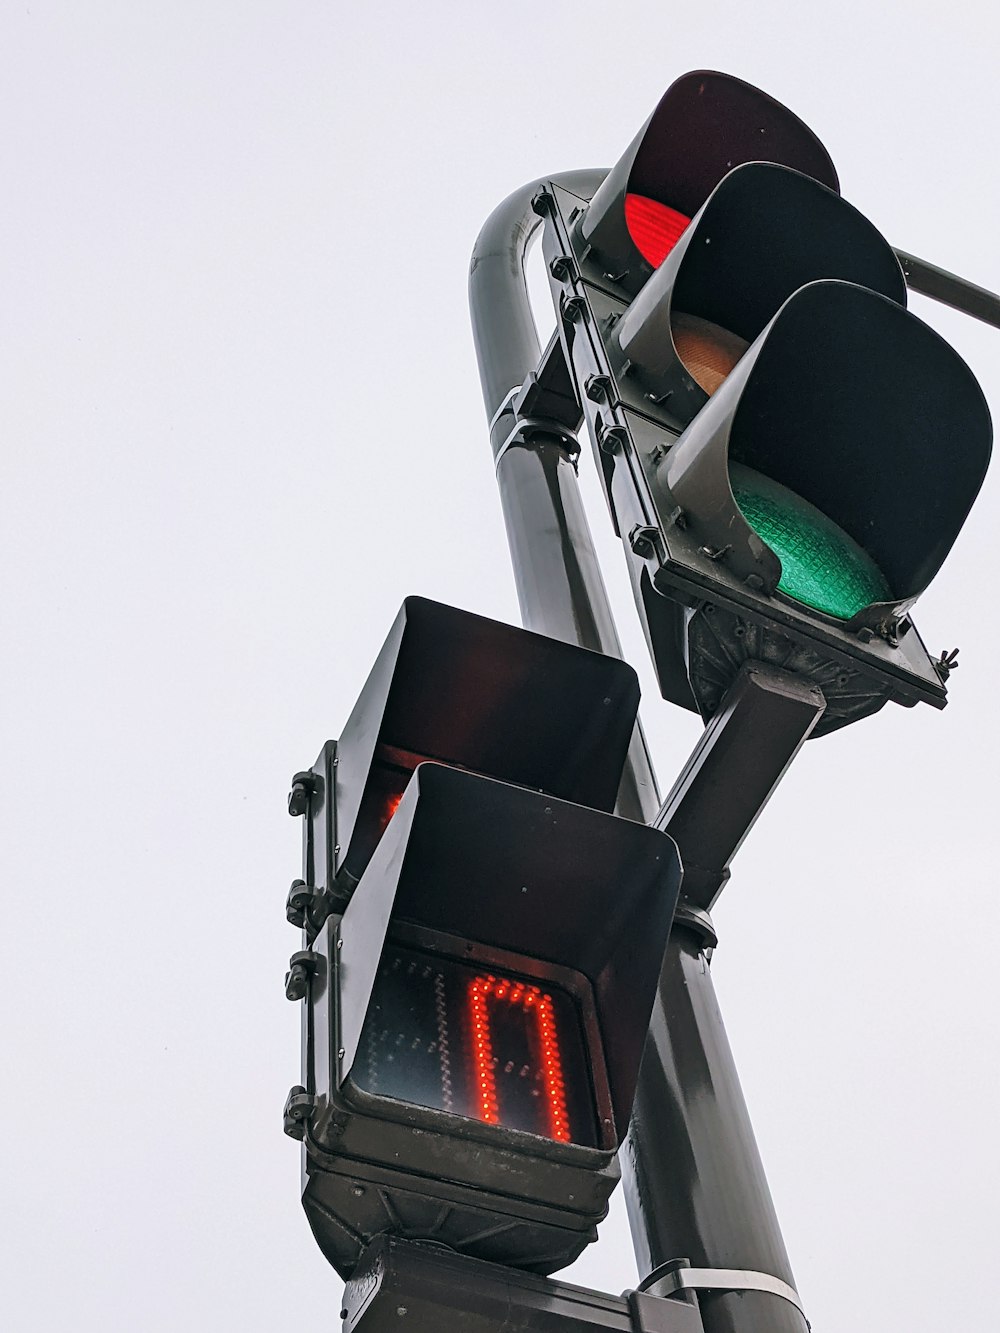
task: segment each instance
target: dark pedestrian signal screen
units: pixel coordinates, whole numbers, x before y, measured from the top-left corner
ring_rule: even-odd
[[[365,1092],[560,1141],[598,1147],[594,1098],[583,1022],[577,1002],[568,992],[538,977],[519,975],[388,943],[382,957],[351,1078]]]

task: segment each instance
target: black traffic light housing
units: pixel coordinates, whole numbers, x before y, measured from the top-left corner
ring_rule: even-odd
[[[545,219],[544,241],[564,356],[585,410],[615,527],[624,542],[633,588],[664,698],[711,716],[745,659],[766,661],[806,676],[821,687],[828,702],[817,735],[876,711],[886,702],[945,704],[944,676],[919,639],[907,612],[950,549],[981,484],[990,453],[991,429],[983,394],[959,356],[905,309],[906,287],[894,252],[877,230],[823,182],[784,162],[743,162],[713,182],[722,158],[696,122],[673,121],[671,109],[691,104],[693,84],[680,80],[685,99],[664,98],[650,123],[590,202],[553,185],[536,202]],[[764,508],[783,497],[837,527],[850,558],[872,562],[884,581],[848,611],[794,596],[775,547],[746,517],[734,494],[748,481],[765,490]],[[588,223],[592,207],[622,220],[635,162],[677,166],[685,180],[685,207],[696,202],[691,180],[708,189],[691,221],[636,294],[635,271],[619,229]],[[711,84],[721,116],[726,76],[715,75]],[[656,186],[663,203],[679,198],[666,178]],[[784,146],[798,142],[792,116]],[[695,167],[703,143],[709,143],[706,161]],[[733,80],[740,99],[754,91]]]
[[[664,1297],[640,1288],[615,1296],[576,1285],[555,1281],[434,1248],[382,1235],[367,1248],[344,1292],[342,1333],[401,1333],[440,1333],[451,1328],[470,1333],[703,1333],[703,1323],[690,1291]]]
[[[295,777],[289,809],[305,816],[304,879],[293,886],[288,915],[306,934],[286,979],[286,994],[303,1005],[303,1075],[286,1104],[286,1131],[303,1141],[303,1204],[318,1243],[339,1272],[350,1275],[364,1246],[382,1232],[445,1244],[457,1251],[543,1273],[564,1266],[593,1239],[619,1175],[615,1156],[628,1123],[645,1034],[682,874],[675,843],[663,832],[611,815],[638,708],[638,686],[633,669],[616,659],[417,598],[405,601],[339,741],[327,743],[314,769]]]
[[[634,671],[622,662],[416,596],[405,599],[339,740],[326,742],[313,768],[294,778],[289,809],[304,816],[304,885],[310,905],[304,916],[301,902],[290,902],[291,918],[314,931],[327,911],[343,911],[417,763],[435,760],[530,787],[603,810],[612,810],[638,706],[639,690]]]
[[[574,248],[586,254],[630,296],[639,291],[654,270],[637,245],[626,220],[625,201],[634,197],[667,207],[686,219],[693,217],[722,178],[738,164],[760,161],[783,163],[837,191],[837,173],[823,144],[796,115],[765,93],[734,77],[711,71],[694,71],[679,78],[670,86],[641,130],[577,219]]]
[[[432,763],[418,766],[342,918],[329,917],[314,944],[306,1068],[314,1103],[309,1122],[303,1202],[319,1244],[340,1273],[350,1273],[361,1245],[387,1226],[386,1212],[401,1219],[401,1234],[420,1234],[431,1208],[435,1239],[465,1252],[545,1273],[566,1264],[591,1240],[618,1177],[615,1156],[627,1126],[648,1020],[681,877],[673,841],[654,829],[519,787]],[[491,1229],[481,1223],[484,1209],[502,1220]]]

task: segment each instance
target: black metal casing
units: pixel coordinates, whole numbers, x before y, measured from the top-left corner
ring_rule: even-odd
[[[435,760],[499,778],[603,810],[612,810],[638,707],[639,690],[634,671],[624,662],[418,597],[406,598],[338,741],[327,741],[313,767],[303,832],[304,881],[335,910],[344,909],[415,766],[422,761]]]
[[[724,75],[698,73],[679,79],[616,168],[530,181],[495,208],[477,239],[470,268],[470,304],[484,400],[523,623],[613,653],[618,642],[577,484],[575,432],[585,409],[591,434],[599,433],[606,480],[623,489],[608,499],[621,522],[642,614],[665,696],[694,708],[687,677],[688,623],[699,606],[704,627],[719,613],[700,585],[665,597],[652,586],[660,561],[646,562],[660,536],[647,490],[627,481],[638,446],[621,411],[622,391],[600,360],[573,362],[569,347],[593,337],[597,292],[625,308],[652,272],[625,228],[619,206],[628,189],[693,217],[728,171],[743,161],[776,160],[835,189],[837,176],[815,135],[766,95]],[[814,668],[831,653],[791,626],[782,629],[787,657],[778,665],[766,661],[768,643],[740,643],[757,632],[748,616],[720,637],[719,680],[732,679],[690,761],[661,808],[649,756],[636,746],[629,755],[630,800],[679,839],[685,859],[684,897],[670,938],[621,1164],[635,1253],[644,1286],[663,1296],[676,1289],[660,1277],[688,1255],[707,1333],[805,1333],[808,1327],[723,1026],[708,964],[715,938],[710,921],[686,908],[710,906],[728,872],[728,861],[790,759],[827,707]],[[451,1297],[462,1278],[451,1270],[428,1301],[428,1262],[416,1273],[390,1258],[363,1333],[388,1327],[411,1289],[419,1292],[415,1315],[433,1329],[467,1307]],[[573,241],[546,249],[559,306],[558,342],[540,349],[526,293],[525,258],[536,226],[557,233],[553,203]],[[535,1305],[512,1290],[501,1317],[512,1329],[587,1330],[592,1324],[535,1313],[559,1284],[549,1282]],[[662,427],[661,404],[639,400],[636,431],[651,431],[646,450],[661,463],[690,418]],[[968,284],[945,273],[914,283],[920,262],[899,252],[909,285],[970,311]],[[997,321],[998,299],[976,289],[978,317]],[[912,629],[900,638],[902,670],[915,641],[917,661],[927,661]],[[771,253],[752,266],[751,275],[773,272],[780,258]],[[942,452],[960,451],[964,441],[942,428]],[[840,277],[870,283],[858,273]]]
[[[331,915],[314,943],[316,958],[308,1002],[306,1077],[314,1105],[305,1141],[304,1205],[319,1245],[340,1273],[350,1275],[362,1245],[383,1231],[439,1241],[459,1251],[545,1273],[569,1263],[592,1240],[618,1176],[615,1154],[626,1130],[649,1016],[680,881],[679,859],[672,840],[652,828],[434,763],[419,765],[342,918]],[[586,1036],[599,1130],[597,1147],[555,1140],[370,1093],[351,1079],[384,945],[388,940],[556,985],[576,998]]]
[[[428,1333],[439,1333],[452,1326],[464,1333],[603,1333],[703,1333],[697,1306],[682,1298],[664,1298],[633,1290],[618,1297],[566,1283],[555,1282],[495,1265],[383,1236],[368,1248],[344,1293],[343,1333]]]
[[[779,165],[755,163],[737,167],[719,183],[665,261],[635,298],[580,240],[588,203],[555,186],[546,194],[544,241],[565,355],[579,387],[613,518],[624,543],[633,588],[664,697],[711,717],[743,660],[756,659],[798,672],[821,686],[828,704],[817,735],[872,712],[887,702],[945,704],[945,685],[906,613],[952,545],[985,474],[992,434],[983,395],[964,362],[928,327],[905,311],[905,285],[892,249],[854,208],[817,182]],[[781,562],[745,521],[733,497],[727,470],[730,455],[793,488],[833,517],[878,559],[892,584],[893,599],[845,622],[801,604],[777,591]],[[731,330],[751,345],[711,399],[689,373],[672,342],[672,312],[679,310]]]
[[[639,291],[654,270],[635,246],[624,219],[623,201],[626,194],[637,194],[666,205],[690,217],[698,211],[720,180],[739,163],[762,161],[782,163],[816,179],[834,191],[839,188],[836,170],[823,144],[795,114],[762,91],[732,76],[705,70],[686,73],[670,86],[639,133],[597,190],[589,208],[578,220],[578,245],[590,253],[630,296]]]

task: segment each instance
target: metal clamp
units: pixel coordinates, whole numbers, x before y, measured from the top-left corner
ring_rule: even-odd
[[[295,952],[289,960],[289,970],[285,976],[285,997],[292,1001],[298,1001],[304,998],[308,992],[311,978],[317,970],[320,954],[308,949]]]
[[[519,384],[512,387],[502,400],[489,422],[488,431],[491,436],[500,418],[506,413],[512,413],[513,402],[521,391],[523,386]]]
[[[577,437],[556,422],[547,418],[525,417],[512,417],[513,424],[512,429],[497,449],[495,455],[495,463],[497,467],[508,450],[514,447],[530,447],[539,442],[556,444],[563,448],[571,459],[575,459],[580,453],[580,445]]]
[[[310,885],[301,879],[294,879],[291,884],[286,901],[286,918],[293,926],[307,930],[314,937],[332,910],[333,898],[328,892],[316,886]]]
[[[290,791],[288,795],[288,813],[294,817],[302,816],[307,811],[309,798],[316,790],[316,775],[311,771],[299,771],[293,776]]]
[[[315,1106],[315,1097],[301,1085],[296,1085],[291,1088],[285,1103],[283,1113],[283,1122],[284,1132],[291,1137],[301,1141],[306,1137],[309,1119]]]
[[[757,1291],[777,1296],[792,1304],[805,1320],[807,1327],[811,1327],[797,1292],[787,1283],[770,1275],[750,1270],[698,1268],[690,1267],[687,1260],[674,1260],[655,1269],[639,1286],[639,1290],[665,1297],[684,1290],[730,1292]]]

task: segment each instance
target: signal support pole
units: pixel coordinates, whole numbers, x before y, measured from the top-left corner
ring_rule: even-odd
[[[669,830],[696,871],[691,883],[701,889],[679,909],[665,956],[640,1074],[631,1127],[620,1157],[639,1275],[651,1289],[672,1279],[676,1260],[688,1260],[699,1273],[704,1333],[806,1333],[808,1325],[794,1296],[794,1282],[714,991],[707,959],[715,940],[707,910],[728,874],[728,860],[823,710],[822,696],[773,677],[736,681],[662,810],[645,741],[637,725],[619,796],[618,813]],[[470,278],[470,300],[475,343],[521,613],[525,627],[614,656],[622,654],[578,487],[575,463],[579,447],[564,414],[522,416],[525,390],[542,359],[524,283],[524,258],[539,219],[531,203],[546,182],[535,182],[514,193],[488,218],[474,249]],[[725,748],[749,744],[749,717],[769,718],[775,739],[738,826],[723,831],[712,846],[706,840],[719,793],[725,790]],[[583,171],[550,178],[579,196],[591,198],[605,172]]]

